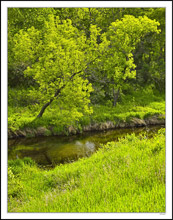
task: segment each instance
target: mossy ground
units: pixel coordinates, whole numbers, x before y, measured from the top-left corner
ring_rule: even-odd
[[[74,163],[57,166],[52,170],[40,170],[35,163],[28,158],[8,162],[8,212],[165,212],[165,129],[161,129],[154,137],[149,140],[145,134],[137,137],[133,134],[129,135],[117,142],[110,142],[105,145],[89,158],[83,158]]]

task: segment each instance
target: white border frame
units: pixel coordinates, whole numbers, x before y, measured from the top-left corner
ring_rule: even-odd
[[[2,213],[1,218],[4,219],[171,219],[172,217],[172,9],[172,1],[40,1],[1,1],[1,56],[2,60],[1,64],[1,104],[2,108],[1,117],[1,175],[1,209]],[[165,7],[166,9],[166,213],[8,213],[7,210],[7,141],[7,8],[9,7]]]

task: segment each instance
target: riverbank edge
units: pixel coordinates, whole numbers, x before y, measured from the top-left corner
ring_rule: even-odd
[[[165,125],[165,116],[163,115],[154,115],[154,116],[146,118],[146,119],[133,118],[128,122],[120,122],[122,121],[117,122],[109,121],[91,124],[89,125],[83,126],[82,130],[80,130],[72,126],[69,126],[67,130],[63,132],[59,133],[55,132],[52,126],[48,128],[44,127],[33,128],[29,128],[29,127],[13,131],[10,129],[8,129],[8,139],[18,138],[23,137],[29,137],[48,136],[56,136],[73,135],[85,132],[98,131],[102,131],[117,128],[126,128],[139,127],[143,127],[149,125]]]

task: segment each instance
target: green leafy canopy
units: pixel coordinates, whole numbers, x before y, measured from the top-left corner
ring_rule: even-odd
[[[23,62],[26,67],[24,74],[33,78],[38,85],[38,89],[34,89],[32,93],[37,95],[39,102],[43,104],[50,103],[55,100],[59,100],[59,102],[63,108],[67,108],[68,105],[75,109],[77,119],[83,115],[76,112],[91,113],[92,109],[88,106],[90,93],[93,91],[91,83],[90,84],[86,77],[86,71],[90,64],[94,64],[99,66],[99,68],[104,70],[109,78],[114,82],[116,86],[122,86],[126,78],[134,78],[136,73],[133,56],[133,52],[143,36],[147,33],[152,32],[159,33],[157,27],[159,23],[146,17],[147,16],[136,18],[134,16],[128,15],[124,16],[121,20],[117,20],[110,25],[107,32],[104,32],[95,25],[90,25],[88,37],[85,32],[75,27],[70,19],[62,20],[57,16],[50,14],[48,20],[44,21],[44,27],[40,30],[33,27],[26,30],[20,30],[14,37],[14,46],[13,50],[16,62]]]

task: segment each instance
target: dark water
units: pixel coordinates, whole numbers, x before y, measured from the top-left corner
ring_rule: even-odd
[[[148,127],[132,128],[124,129],[124,128],[105,131],[106,132],[88,132],[84,134],[69,136],[62,137],[56,136],[44,137],[26,138],[14,139],[8,141],[8,159],[13,160],[17,158],[21,159],[25,157],[29,157],[36,161],[38,165],[42,166],[51,167],[58,164],[63,163],[67,163],[72,162],[80,158],[84,157],[88,157],[96,151],[100,146],[100,144],[104,144],[111,141],[118,141],[118,138],[123,137],[127,134],[135,133],[137,135],[142,132],[147,132],[148,135],[151,136],[159,130],[162,126],[150,126]]]

